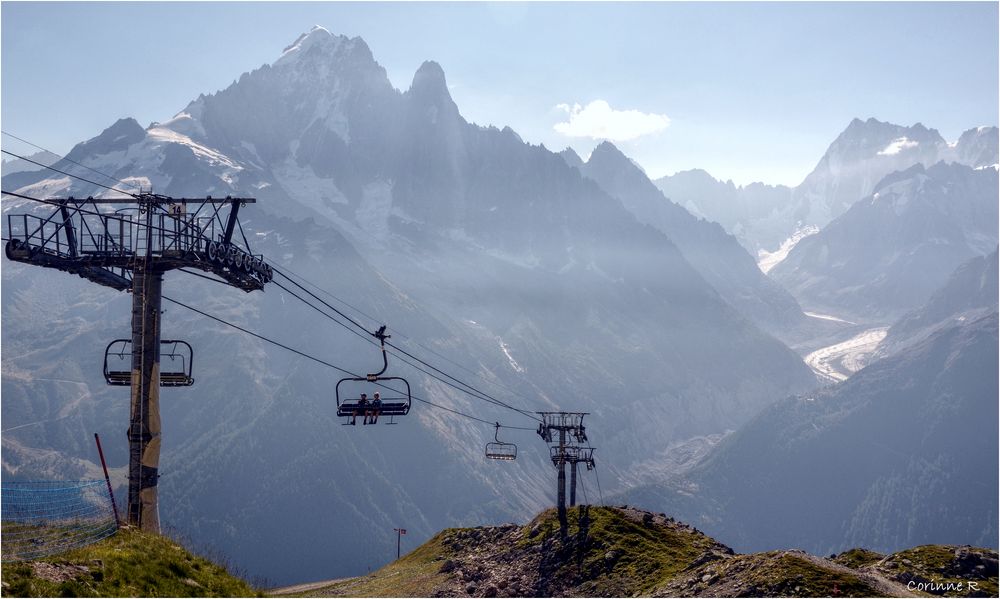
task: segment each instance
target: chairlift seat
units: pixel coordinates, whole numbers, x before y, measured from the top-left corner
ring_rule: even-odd
[[[161,340],[160,353],[160,387],[174,387],[191,386],[194,381],[192,374],[193,351],[187,342],[179,340]],[[132,382],[132,343],[130,339],[117,339],[108,344],[105,354],[103,373],[107,383],[113,386],[130,386]]]
[[[487,443],[485,450],[485,455],[488,459],[510,461],[516,460],[517,452],[517,446],[514,444],[500,441],[498,437],[501,426],[499,422],[496,422],[495,427],[496,427],[494,441]]]
[[[485,454],[487,458],[495,460],[515,460],[517,455],[517,447],[513,444],[502,442],[491,442],[486,445]]]
[[[383,399],[378,411],[378,416],[402,416],[407,414],[411,405],[402,398],[394,398],[390,400]],[[370,401],[363,408],[360,404],[360,398],[354,399],[343,400],[338,407],[337,414],[338,417],[343,417],[364,416],[366,412],[374,409]]]
[[[372,335],[380,340],[380,347],[383,360],[383,367],[379,372],[370,374],[364,377],[351,377],[340,379],[335,386],[335,397],[337,405],[337,417],[355,417],[373,409],[370,398],[364,408],[360,404],[360,396],[364,391],[357,388],[357,383],[362,383],[365,388],[376,385],[382,388],[400,394],[397,396],[380,398],[381,404],[378,410],[378,416],[403,416],[408,414],[412,403],[412,396],[409,383],[405,378],[393,376],[383,376],[388,367],[387,355],[385,348],[385,340],[391,336],[385,334],[386,325],[381,327]],[[357,392],[358,397],[342,397],[340,386],[346,382],[355,384],[354,389],[344,395],[352,395]],[[384,383],[394,384],[398,382],[406,388],[396,389]],[[370,388],[368,392],[378,390]],[[393,424],[390,417],[388,424]]]

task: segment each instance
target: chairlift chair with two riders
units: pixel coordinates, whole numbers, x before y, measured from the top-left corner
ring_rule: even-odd
[[[501,425],[497,421],[495,433],[495,441],[486,444],[485,455],[488,459],[507,461],[512,461],[516,459],[517,453],[517,448],[516,444],[503,442],[498,439],[498,436]]]
[[[193,350],[187,342],[180,340],[160,340],[160,387],[180,387],[193,385],[194,380],[192,376]],[[106,346],[103,373],[107,384],[114,386],[130,386],[132,381],[132,341],[128,339],[115,339]]]
[[[363,386],[356,383],[372,383],[396,395],[381,398],[381,405],[377,410],[375,417],[388,416],[389,420],[384,424],[398,424],[392,418],[407,415],[410,409],[412,397],[408,381],[404,378],[396,376],[383,376],[388,367],[387,355],[384,341],[392,336],[384,334],[387,327],[383,325],[372,335],[379,340],[383,361],[383,368],[377,373],[368,374],[364,377],[348,377],[339,380],[335,388],[335,393],[337,404],[337,416],[351,418],[353,422],[359,416],[366,417],[366,412],[370,413],[374,411],[369,398],[367,406],[361,404],[361,397]],[[400,381],[406,390],[398,390],[382,383],[389,381]],[[345,383],[355,383],[347,386],[342,393],[341,386]]]

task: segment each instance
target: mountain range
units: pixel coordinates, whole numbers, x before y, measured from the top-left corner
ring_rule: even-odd
[[[886,176],[875,187],[871,195],[854,203],[848,210],[817,233],[801,240],[769,274],[797,297],[808,309],[837,315],[861,322],[882,320],[891,322],[906,312],[923,304],[960,264],[973,257],[991,252],[998,244],[998,173],[993,167],[976,169],[956,163],[939,162],[927,168],[920,164]]]
[[[450,95],[442,66],[425,61],[405,91],[395,89],[365,42],[316,27],[296,39],[274,62],[239,77],[229,88],[196,98],[170,120],[145,127],[126,117],[77,146],[56,167],[73,173],[82,164],[111,176],[104,183],[176,196],[255,196],[240,217],[254,251],[371,329],[386,323],[399,346],[496,398],[524,410],[583,410],[606,492],[684,516],[737,548],[800,546],[822,553],[863,543],[889,552],[920,542],[991,543],[997,527],[982,510],[996,499],[996,375],[996,322],[988,297],[996,285],[996,127],[971,130],[950,146],[933,129],[854,120],[802,185],[793,188],[721,185],[702,173],[680,174],[656,184],[611,143],[600,144],[588,159],[526,143],[511,128],[480,127],[466,121]],[[342,374],[165,302],[164,331],[195,346],[195,387],[163,391],[162,520],[199,545],[212,545],[243,568],[278,583],[351,575],[385,562],[402,525],[418,543],[444,527],[516,520],[554,502],[554,473],[533,419],[462,392],[392,352],[389,373],[407,377],[420,400],[398,426],[340,426],[330,392]],[[6,261],[3,270],[3,477],[97,477],[92,432],[101,432],[120,493],[125,477],[128,393],[105,386],[99,369],[106,342],[127,332],[130,297],[72,278]],[[164,294],[356,373],[381,367],[379,352],[274,285],[251,295],[178,272],[168,273]],[[816,331],[799,306],[898,321],[887,336],[882,357],[841,384],[817,390],[817,378],[785,343]],[[43,171],[5,173],[3,189],[35,196],[114,196],[111,190]],[[498,433],[519,445],[518,461],[497,465],[482,455],[496,422],[518,427]],[[816,224],[766,276],[750,255]],[[5,200],[5,212],[42,210],[34,203]],[[730,200],[742,207],[730,221],[714,218]],[[995,490],[959,493],[978,480]],[[959,444],[951,429],[967,431],[973,441]]]
[[[711,449],[693,469],[662,484],[634,488],[626,494],[629,500],[670,510],[743,551],[761,551],[792,545],[825,555],[858,545],[877,551],[906,545],[955,541],[989,543],[996,537],[997,468],[997,367],[998,361],[996,252],[961,265],[925,305],[907,314],[891,327],[873,362],[843,382],[777,402]]]
[[[820,229],[844,213],[857,201],[872,194],[877,183],[894,171],[903,171],[917,164],[929,167],[938,162],[954,162],[975,168],[992,166],[998,163],[998,128],[983,126],[967,130],[955,142],[947,142],[936,129],[929,129],[920,123],[907,127],[870,118],[865,121],[855,118],[831,144],[814,169],[795,187],[773,186],[757,183],[739,187],[718,181],[703,171],[686,171],[656,180],[656,184],[670,198],[701,216],[719,222],[752,252],[774,252],[798,231],[810,228]]]
[[[603,482],[609,492],[635,483],[633,471],[673,444],[736,429],[774,399],[812,388],[816,379],[796,354],[757,325],[783,310],[796,315],[795,302],[752,269],[752,261],[721,229],[703,223],[711,238],[688,249],[626,210],[623,200],[546,148],[526,144],[512,131],[467,124],[452,101],[440,65],[424,62],[405,93],[394,89],[364,41],[315,28],[291,44],[275,62],[243,75],[227,89],[195,99],[171,120],[144,128],[127,117],[74,148],[66,157],[121,181],[172,196],[253,195],[259,202],[240,214],[254,250],[361,310],[350,312],[373,328],[385,322],[402,346],[503,400],[529,410],[583,410],[605,466]],[[484,464],[482,448],[494,428],[419,403],[399,427],[340,427],[330,392],[339,375],[165,302],[164,330],[195,345],[195,387],[163,392],[164,441],[160,485],[162,520],[199,543],[215,545],[243,568],[277,582],[351,574],[382,562],[394,527],[405,525],[417,541],[446,525],[500,521],[552,503],[554,480],[546,451],[533,438],[534,421],[474,399],[391,357],[390,372],[408,377],[417,395],[453,410],[529,429],[516,435],[522,449],[516,464]],[[99,370],[103,345],[127,331],[129,297],[52,273],[7,262],[3,268],[4,402],[4,476],[68,477],[93,471],[92,432],[101,432],[121,490],[128,394],[104,387]],[[249,295],[173,272],[163,287],[167,295],[356,372],[372,370],[379,353],[276,288]],[[40,171],[4,176],[4,188],[35,196],[108,196],[113,192]],[[744,279],[720,290],[698,268],[736,256],[740,263],[726,267]],[[734,288],[762,296],[731,303]],[[341,538],[367,538],[364,547],[343,545]],[[38,210],[12,201],[10,210]],[[55,166],[75,172],[67,160]]]

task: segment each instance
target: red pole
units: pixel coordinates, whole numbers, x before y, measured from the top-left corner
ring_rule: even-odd
[[[120,527],[120,522],[108,471],[99,436],[96,432],[94,435],[106,481],[107,486],[112,504],[114,514],[116,523],[116,527]]]

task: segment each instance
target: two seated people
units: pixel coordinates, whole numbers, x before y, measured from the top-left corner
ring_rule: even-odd
[[[363,425],[372,424],[377,423],[378,417],[381,411],[382,403],[379,392],[375,391],[372,401],[369,401],[366,393],[362,393],[359,401],[356,407],[353,411],[352,416],[351,425],[356,425],[356,418],[359,413],[363,413],[364,418]]]

